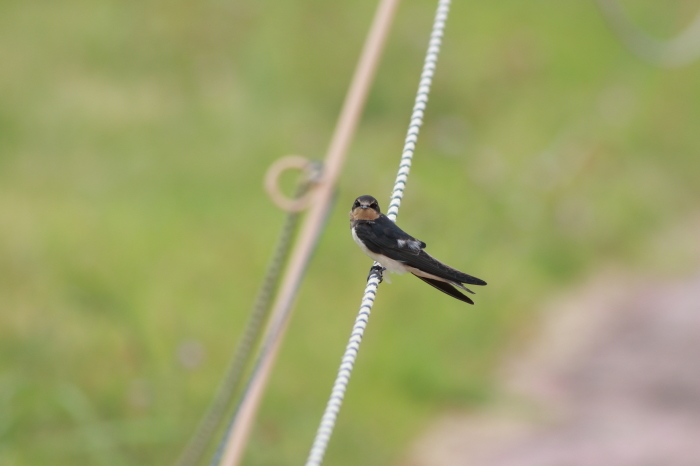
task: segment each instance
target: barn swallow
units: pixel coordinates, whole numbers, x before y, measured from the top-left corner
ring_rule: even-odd
[[[466,303],[475,304],[470,298],[459,291],[455,287],[475,294],[463,284],[486,285],[485,281],[456,270],[439,261],[424,251],[426,243],[416,239],[406,233],[380,211],[377,200],[373,196],[363,195],[355,200],[350,213],[352,235],[355,241],[368,256],[381,264],[380,273],[386,270],[400,274],[410,272],[420,279],[448,295]]]

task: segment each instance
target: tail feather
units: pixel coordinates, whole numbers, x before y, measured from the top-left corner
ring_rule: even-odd
[[[404,262],[408,265],[441,278],[454,282],[483,286],[487,284],[485,281],[462,272],[451,267],[441,262],[433,257],[423,250],[416,256],[407,258],[403,258]]]
[[[457,271],[460,275],[458,280],[459,282],[473,285],[484,286],[488,284],[483,280],[472,276],[462,272]]]
[[[450,296],[461,301],[465,302],[469,304],[474,304],[473,300],[468,297],[460,292],[450,284],[446,282],[441,281],[434,279],[424,277],[414,274],[417,277],[432,286]]]
[[[475,294],[475,292],[470,289],[466,287],[461,283],[456,283],[456,282],[452,284],[472,294]]]

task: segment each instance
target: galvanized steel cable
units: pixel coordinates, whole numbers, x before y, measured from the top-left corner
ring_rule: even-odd
[[[375,262],[367,282],[359,311],[325,410],[305,466],[317,466],[321,464],[336,422],[337,416],[341,407],[363,335],[373,306],[380,277]],[[413,110],[387,215],[392,221],[396,220],[410,170],[418,135],[420,131],[441,44],[450,4],[450,0],[440,0],[435,17]]]
[[[322,174],[308,198],[308,208],[297,240],[291,254],[273,304],[269,321],[263,339],[265,349],[249,379],[222,445],[221,466],[235,466],[240,464],[254,421],[283,339],[297,293],[331,206],[336,184],[342,170],[346,155],[356,129],[392,23],[399,0],[379,0],[377,8],[337,121],[324,161]]]

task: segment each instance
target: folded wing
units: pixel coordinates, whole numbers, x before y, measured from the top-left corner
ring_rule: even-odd
[[[358,224],[355,229],[357,235],[372,252],[384,255],[392,259],[449,281],[478,285],[486,285],[485,281],[462,272],[446,265],[433,257],[423,250],[426,246],[425,243],[412,237],[399,228],[395,223],[382,214],[374,223]]]

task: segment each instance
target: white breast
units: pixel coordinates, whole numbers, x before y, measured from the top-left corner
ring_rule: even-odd
[[[400,274],[404,273],[408,271],[408,269],[405,264],[402,263],[380,254],[377,254],[369,250],[364,244],[358,237],[356,233],[354,226],[352,229],[352,235],[354,240],[366,255],[378,262],[389,271]]]

